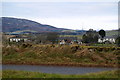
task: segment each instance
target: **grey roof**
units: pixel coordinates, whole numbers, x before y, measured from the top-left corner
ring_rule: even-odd
[[[107,37],[103,37],[106,38],[117,38],[117,36],[105,36]]]
[[[27,37],[23,36],[25,37],[20,36],[16,36],[14,37],[10,37],[11,39],[14,38],[29,38]]]

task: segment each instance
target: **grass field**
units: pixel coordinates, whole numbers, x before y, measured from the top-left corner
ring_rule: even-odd
[[[60,35],[60,37],[77,37],[77,39],[82,39],[82,35]]]
[[[118,75],[120,75],[120,73],[118,73],[120,70],[106,71],[94,73],[90,73],[82,75],[77,74],[79,75],[70,75],[56,74],[52,74],[44,73],[34,72],[22,71],[8,70],[4,70],[2,74],[2,77],[5,78],[120,78]]]
[[[106,31],[106,36],[109,36],[118,35],[118,31],[116,30],[112,30],[110,31]]]

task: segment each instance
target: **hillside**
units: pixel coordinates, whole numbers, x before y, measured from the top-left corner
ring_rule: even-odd
[[[33,21],[25,19],[12,18],[8,17],[1,17],[0,20],[3,20],[1,21],[0,22],[0,27],[2,27],[2,32],[9,32],[7,33],[12,32],[11,34],[18,34],[22,33],[37,32],[60,32],[62,36],[63,35],[74,35],[72,36],[77,35],[81,35],[85,34],[86,30],[73,30],[61,28],[59,28],[49,25],[43,24]],[[116,30],[108,30],[110,31],[106,31],[106,36],[114,36],[118,35],[118,31]]]
[[[41,24],[37,22],[25,19],[12,18],[6,17],[2,17],[2,19],[1,18],[0,20],[2,20],[2,30],[4,32],[13,32],[17,31],[30,30],[40,32],[52,32],[50,31],[55,32],[59,32],[63,30],[65,30],[67,29],[57,28],[53,26],[42,24]]]
[[[106,31],[106,36],[118,36],[118,30],[108,30],[110,31]]]

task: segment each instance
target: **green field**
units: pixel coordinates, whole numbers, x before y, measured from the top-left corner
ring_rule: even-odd
[[[116,30],[108,30],[110,31],[106,31],[106,36],[109,36],[118,35],[118,31]],[[60,37],[77,37],[78,39],[82,39],[83,34],[81,35],[60,35]],[[74,32],[76,31],[72,31],[70,32]]]
[[[106,36],[109,36],[118,35],[118,31],[116,30],[109,30],[111,31],[106,31]]]
[[[60,35],[60,37],[77,37],[77,39],[82,39],[82,35]]]
[[[79,75],[70,75],[56,74],[52,74],[44,73],[34,72],[22,71],[8,70],[3,70],[2,77],[5,78],[120,78],[118,75],[120,75],[120,73],[118,73],[120,70],[105,71],[101,72],[94,73],[90,73],[82,75],[77,74]]]

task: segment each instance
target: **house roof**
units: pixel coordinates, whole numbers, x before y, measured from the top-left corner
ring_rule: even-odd
[[[109,38],[107,39],[114,38],[115,39],[119,36],[115,35],[112,35],[114,36],[105,36],[104,39]],[[101,36],[98,37],[101,38]]]
[[[106,38],[117,38],[117,36],[105,36],[107,37],[103,37]]]
[[[9,37],[12,38],[29,38],[25,36],[15,36],[13,37]]]
[[[26,37],[12,37],[9,39],[16,38],[28,38]]]

